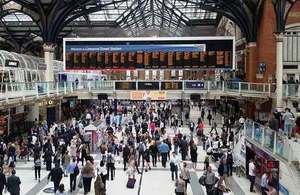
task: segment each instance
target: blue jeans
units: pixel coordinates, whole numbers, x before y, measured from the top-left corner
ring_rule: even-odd
[[[293,125],[291,124],[284,124],[284,133],[289,136],[290,136],[292,131]]]

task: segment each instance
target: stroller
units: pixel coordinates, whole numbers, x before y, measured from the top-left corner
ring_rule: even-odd
[[[214,162],[217,162],[223,155],[222,151],[219,149],[212,149],[211,158]]]

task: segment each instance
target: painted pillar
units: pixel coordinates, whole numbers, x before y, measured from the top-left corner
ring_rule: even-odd
[[[47,82],[51,82],[54,81],[54,77],[53,64],[54,57],[55,45],[51,44],[44,44],[43,46],[45,62],[46,66],[46,73],[45,77]]]
[[[283,96],[282,92],[283,88],[283,33],[277,33],[279,34],[275,34],[276,42],[276,107],[278,108],[282,108],[282,100]]]
[[[247,44],[246,55],[246,80],[250,82],[255,82],[256,80],[257,66],[257,47],[256,42],[251,42]]]

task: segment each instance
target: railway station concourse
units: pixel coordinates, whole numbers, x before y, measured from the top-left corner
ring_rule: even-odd
[[[122,195],[238,195],[265,194],[300,195],[300,83],[300,0],[0,0],[0,194],[22,195],[71,194]]]

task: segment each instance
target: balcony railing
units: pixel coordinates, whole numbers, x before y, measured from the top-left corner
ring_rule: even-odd
[[[157,90],[184,91],[192,93],[216,93],[225,95],[227,94],[240,96],[242,95],[255,97],[259,95],[263,97],[275,97],[275,84],[265,83],[232,82],[228,81],[223,82],[217,81],[203,81],[179,80],[159,81],[155,80],[151,81],[123,81],[83,81],[78,83],[72,82],[49,82],[27,83],[0,83],[0,100],[6,100],[14,98],[24,98],[28,96],[37,96],[61,94],[67,94],[79,91],[93,91],[100,92],[132,90]],[[283,84],[283,97],[295,98],[300,97],[300,88],[298,84]],[[144,87],[140,86],[143,82]]]
[[[263,148],[284,159],[289,162],[294,161],[299,161],[300,159],[300,143],[295,139],[294,138],[290,139],[281,131],[275,131],[269,128],[258,123],[256,123],[251,120],[246,120],[246,121],[244,125],[244,130],[246,138],[253,141],[259,145]]]

